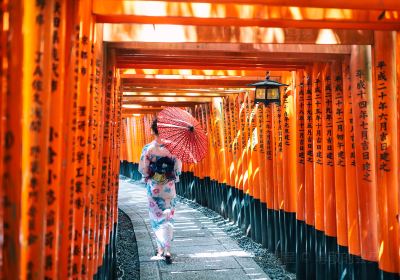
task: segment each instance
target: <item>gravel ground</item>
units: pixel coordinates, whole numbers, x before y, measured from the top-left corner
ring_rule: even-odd
[[[285,267],[279,259],[272,253],[248,237],[244,236],[240,228],[228,220],[225,219],[217,213],[194,202],[185,198],[178,196],[178,201],[188,205],[193,208],[201,212],[217,225],[229,236],[237,242],[242,249],[254,255],[254,260],[272,280],[292,280],[296,279],[296,275],[285,270]]]
[[[118,212],[118,221],[117,244],[117,268],[116,275],[115,279],[122,280],[136,280],[140,279],[140,268],[138,251],[135,234],[132,223],[129,217],[123,211],[119,209]]]

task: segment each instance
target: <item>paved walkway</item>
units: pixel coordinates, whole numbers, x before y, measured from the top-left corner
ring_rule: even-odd
[[[120,180],[119,206],[131,219],[134,227],[140,259],[140,279],[163,280],[171,279],[178,280],[186,280],[190,279],[205,280],[221,279],[226,280],[252,279],[271,280],[253,260],[251,255],[240,248],[237,243],[216,226],[211,220],[198,211],[178,202],[175,214],[175,223],[174,240],[172,244],[173,264],[168,266],[163,261],[157,260],[155,256],[156,246],[155,239],[150,227],[147,209],[147,200],[144,185],[140,183],[132,183],[127,180]]]

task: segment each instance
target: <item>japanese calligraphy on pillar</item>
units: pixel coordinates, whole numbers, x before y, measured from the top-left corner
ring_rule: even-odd
[[[273,135],[272,128],[273,130],[272,124],[272,120],[271,107],[267,107],[266,110],[266,116],[264,121],[266,122],[266,144],[265,142],[266,148],[266,156],[267,160],[271,160],[272,162],[273,158],[272,135]]]
[[[315,97],[313,101],[314,107],[314,120],[313,125],[316,132],[315,133],[315,139],[316,143],[315,148],[315,163],[318,164],[322,164],[323,162],[323,148],[322,125],[322,91],[321,87],[322,85],[321,81],[319,77],[317,77],[315,81]]]
[[[221,145],[221,134],[220,130],[221,120],[219,112],[219,110],[221,107],[220,106],[218,107],[214,107],[213,110],[214,115],[215,129],[216,144],[220,149]],[[220,103],[218,100],[218,102],[218,106]]]
[[[231,135],[228,127],[231,121],[230,117],[229,106],[229,97],[225,97],[223,100],[223,107],[224,112],[222,116],[224,120],[224,127],[223,125],[224,133],[224,146],[227,151],[230,152],[232,151],[232,148],[230,144],[231,142]]]
[[[305,87],[304,82],[300,82],[300,83],[298,87],[299,92],[298,93],[298,107],[297,105],[298,110],[297,114],[298,122],[297,121],[298,127],[299,144],[297,157],[298,159],[298,163],[303,164],[305,163],[305,114],[304,110],[305,94]]]
[[[282,124],[282,107],[280,106],[276,106],[277,118],[278,125],[277,129],[278,135],[278,141],[277,145],[276,154],[277,155],[283,151],[283,136],[282,129],[283,131]]]
[[[284,127],[283,132],[284,142],[285,146],[290,146],[290,136],[290,129],[288,107],[289,106],[288,101],[288,91],[285,91],[283,97],[283,107],[284,115],[283,113],[284,119]]]
[[[251,111],[250,115],[249,126],[251,133],[249,136],[251,143],[251,150],[256,151],[258,150],[258,144],[259,142],[257,130],[258,130],[256,116],[258,108],[258,105],[255,105]]]
[[[74,51],[73,64],[74,62],[73,81],[72,111],[71,129],[72,139],[72,144],[71,149],[72,157],[70,165],[73,170],[71,170],[71,179],[69,183],[70,185],[70,195],[69,200],[70,202],[68,214],[69,215],[68,232],[69,242],[70,240],[68,251],[68,261],[67,265],[68,277],[72,277],[71,276],[73,265],[73,254],[77,251],[73,252],[74,248],[73,243],[75,231],[74,233],[74,212],[76,195],[74,193],[77,184],[78,192],[80,183],[76,177],[76,170],[75,170],[77,158],[77,139],[76,135],[77,125],[78,100],[79,88],[78,84],[79,78],[79,50],[80,26],[75,24],[74,31],[74,36],[75,38],[73,47]]]
[[[344,104],[345,130],[345,141],[349,145],[345,145],[345,149],[346,153],[344,154],[349,154],[349,157],[351,166],[356,166],[355,159],[355,144],[354,125],[352,99],[351,83],[350,64],[344,64],[344,78],[343,85],[347,84],[347,87],[343,89],[348,94],[344,95],[343,94]]]
[[[33,112],[29,127],[31,132],[38,135],[42,130],[42,105],[43,81],[42,58],[42,53],[39,51],[37,51],[35,61],[35,70],[33,74],[34,79],[32,85],[33,95],[33,99],[32,110]],[[36,228],[35,224],[36,210],[36,206],[39,193],[38,190],[39,186],[38,184],[40,173],[40,165],[39,161],[40,155],[42,151],[39,145],[34,144],[30,148],[30,154],[31,158],[30,167],[31,174],[29,192],[29,196],[31,200],[32,204],[29,210],[29,218],[30,230],[34,230]],[[28,238],[28,244],[30,245],[35,243],[38,237],[33,233],[31,232]]]
[[[344,111],[343,88],[342,75],[337,75],[334,79],[333,87],[334,89],[334,96],[333,101],[335,105],[335,108],[333,113],[335,117],[335,124],[334,122],[335,128],[336,146],[334,150],[336,155],[336,165],[343,167],[345,166],[345,133],[344,126],[345,128],[344,119]]]
[[[231,120],[232,128],[232,144],[234,155],[234,161],[236,161],[238,156],[238,135],[239,125],[238,121],[239,115],[239,109],[237,104],[236,104],[238,101],[238,97],[234,97],[232,100],[230,99]]]
[[[113,83],[113,72],[110,68],[107,72],[106,83],[106,93],[105,104],[106,106],[105,110],[105,114],[104,118],[107,120],[111,119],[110,118],[110,111],[111,99],[111,95]],[[107,140],[109,139],[110,124],[107,122],[105,122],[104,125],[104,139]]]
[[[258,114],[257,121],[257,126],[259,130],[258,141],[260,151],[263,155],[265,152],[264,138],[263,136],[265,132],[263,126],[263,122],[266,120],[263,120],[263,106],[258,106],[257,111],[257,116]]]
[[[90,64],[89,87],[89,108],[90,112],[88,118],[88,139],[86,163],[87,169],[86,181],[88,192],[86,201],[84,214],[85,220],[84,224],[85,228],[85,234],[83,244],[83,254],[84,260],[82,264],[82,273],[83,275],[87,274],[92,275],[93,273],[92,269],[93,265],[94,240],[96,221],[96,195],[95,191],[97,182],[97,154],[96,156],[98,122],[99,112],[99,92],[98,85],[96,85],[96,77],[98,69],[97,60],[95,63],[95,45],[92,41],[90,53]],[[122,137],[120,137],[122,141],[127,140]]]
[[[305,106],[306,110],[305,115],[306,131],[305,136],[306,134],[306,161],[312,163],[313,163],[313,112],[312,105],[313,107],[312,92],[312,79],[309,75],[306,78],[307,84],[306,82],[305,95]]]
[[[239,103],[238,106],[240,106],[239,119],[240,117],[240,127],[241,131],[240,133],[241,137],[238,139],[241,139],[241,143],[240,144],[242,149],[245,149],[246,145],[245,131],[246,123],[246,97],[244,97],[242,101],[242,104]]]
[[[367,98],[365,74],[363,69],[357,69],[355,74],[357,81],[357,86],[356,93],[358,97],[358,104],[354,104],[359,107],[360,128],[361,132],[362,162],[362,169],[363,171],[362,178],[364,181],[371,182],[370,175],[371,177],[371,167],[369,145],[370,145],[368,137],[369,132],[368,129],[368,117],[369,119],[368,110],[368,100]]]
[[[48,166],[47,183],[48,187],[46,193],[47,208],[46,215],[46,227],[45,244],[46,248],[45,267],[46,277],[51,278],[56,277],[56,259],[58,252],[58,246],[57,242],[58,234],[59,205],[58,201],[60,181],[61,156],[58,151],[61,151],[61,139],[60,135],[62,131],[62,115],[63,91],[63,87],[61,86],[63,79],[62,75],[63,73],[62,68],[63,46],[60,42],[60,37],[63,37],[64,18],[62,20],[64,8],[60,1],[54,1],[52,8],[51,61],[51,93],[50,126],[48,152]]]
[[[391,160],[390,155],[388,151],[388,120],[388,115],[387,111],[388,107],[387,103],[389,102],[388,98],[387,89],[386,62],[382,60],[383,61],[379,61],[376,67],[376,72],[377,88],[376,90],[379,102],[377,105],[378,110],[377,112],[378,132],[377,138],[379,143],[377,147],[378,155],[378,166],[379,170],[386,172],[390,172]]]
[[[25,276],[28,279],[32,279],[36,269],[37,277],[44,277],[43,259],[38,257],[39,252],[44,250],[42,241],[45,236],[47,238],[46,242],[48,245],[51,235],[45,235],[45,226],[43,217],[46,210],[45,194],[46,188],[42,186],[46,183],[46,175],[48,171],[47,152],[48,129],[49,87],[50,83],[48,57],[48,51],[50,37],[46,31],[50,26],[50,22],[49,18],[51,8],[49,4],[44,1],[36,1],[34,6],[31,6],[33,14],[32,20],[34,20],[33,24],[31,37],[26,39],[24,48],[30,49],[23,52],[27,55],[24,59],[25,66],[28,71],[33,71],[31,78],[27,73],[25,81],[32,79],[31,85],[31,90],[23,89],[24,104],[29,106],[29,112],[24,116],[29,125],[29,132],[24,137],[28,144],[27,150],[28,152],[25,156],[29,157],[29,174],[27,182],[27,187],[28,195],[24,204],[22,202],[23,211],[22,215],[27,215],[27,221],[22,220],[23,227],[26,227],[27,231],[25,236],[28,246],[23,249],[26,259],[21,265],[24,266]],[[39,267],[38,271],[35,267]]]
[[[324,116],[325,118],[324,133],[326,132],[327,141],[326,146],[326,158],[324,162],[329,166],[333,166],[334,164],[333,151],[333,132],[332,125],[333,127],[332,116],[332,87],[330,74],[325,77],[325,94],[323,98],[324,102]]]

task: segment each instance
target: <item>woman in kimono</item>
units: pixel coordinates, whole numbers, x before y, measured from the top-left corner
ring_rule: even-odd
[[[152,122],[151,130],[156,139],[143,147],[139,165],[139,171],[142,175],[146,185],[148,200],[149,213],[151,226],[155,234],[157,242],[157,256],[165,258],[166,263],[172,263],[171,256],[171,242],[173,239],[173,230],[176,192],[174,183],[179,181],[182,165],[181,161],[174,156],[164,147],[163,143],[158,134],[157,123],[157,118]]]

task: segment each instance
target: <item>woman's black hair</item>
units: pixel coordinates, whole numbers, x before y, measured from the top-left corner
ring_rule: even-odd
[[[157,136],[159,135],[157,125],[157,118],[155,118],[152,123],[151,128],[154,134]]]

